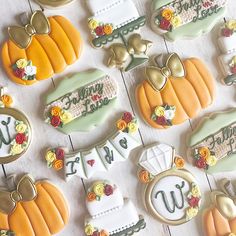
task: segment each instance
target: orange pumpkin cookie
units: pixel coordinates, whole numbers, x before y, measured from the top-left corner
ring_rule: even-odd
[[[0,191],[0,229],[13,230],[17,236],[51,236],[57,233],[63,229],[67,223],[69,218],[69,212],[67,204],[61,192],[52,184],[46,181],[42,181],[35,183],[31,176],[25,174],[19,182],[16,188],[12,192]]]
[[[142,115],[148,124],[155,128],[167,128],[171,126],[183,123],[185,120],[196,117],[201,110],[212,104],[215,96],[215,90],[214,79],[203,62],[195,58],[186,59],[183,63],[176,53],[174,53],[169,55],[168,59],[163,64],[163,55],[154,58],[155,66],[148,66],[145,71],[146,79],[136,88],[136,99]]]
[[[35,11],[32,15],[29,23],[24,26],[25,27],[13,26],[8,28],[10,38],[11,39],[4,43],[2,50],[2,59],[4,68],[11,79],[18,84],[26,85],[30,85],[39,80],[50,78],[57,73],[63,72],[67,66],[73,64],[80,56],[82,48],[82,41],[79,33],[75,27],[68,20],[62,16],[54,16],[46,18],[42,11]]]

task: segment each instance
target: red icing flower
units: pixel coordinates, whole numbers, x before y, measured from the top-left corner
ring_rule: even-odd
[[[233,31],[227,28],[223,28],[222,31],[222,35],[225,37],[230,37],[233,33]]]
[[[164,30],[169,30],[171,26],[171,25],[170,21],[167,20],[163,18],[160,23],[159,27]]]
[[[26,137],[24,133],[18,133],[15,138],[17,144],[22,144],[26,141]]]
[[[100,236],[100,232],[96,231],[94,232],[93,232],[92,236]]]
[[[113,187],[110,185],[106,185],[104,191],[105,195],[108,196],[112,195],[113,193]]]
[[[156,123],[160,125],[164,125],[163,126],[167,125],[167,122],[165,117],[163,116],[158,117],[156,119]]]
[[[25,75],[25,70],[22,68],[18,68],[14,70],[14,72],[15,76],[22,79]]]
[[[129,112],[125,112],[123,115],[122,119],[127,123],[127,124],[131,122],[133,118],[131,113]]]
[[[188,203],[190,207],[198,207],[200,199],[196,197],[191,197],[191,199],[188,199]]]
[[[236,64],[235,66],[231,68],[231,73],[236,74]]]
[[[65,153],[63,149],[59,148],[57,148],[55,154],[56,152],[56,156],[58,160],[63,160],[65,155]]]
[[[51,125],[54,127],[58,127],[61,123],[60,117],[58,116],[52,116],[51,121]]]
[[[207,165],[204,158],[199,158],[201,159],[196,160],[195,164],[198,168],[202,169],[206,169]]]
[[[103,26],[98,26],[97,28],[96,26],[95,32],[97,36],[102,36],[106,33],[104,33],[104,29]]]

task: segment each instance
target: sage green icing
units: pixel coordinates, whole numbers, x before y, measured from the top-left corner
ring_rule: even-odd
[[[197,20],[199,21],[189,23],[179,27],[170,32],[165,33],[165,37],[169,40],[171,41],[175,41],[179,39],[197,37],[212,30],[212,29],[216,23],[217,22],[223,18],[226,12],[226,7],[223,7],[216,13],[210,16],[203,20]],[[154,0],[152,3],[152,7],[153,11],[154,11],[168,4],[169,3],[173,2],[173,0]]]
[[[83,72],[78,73],[73,76],[69,78],[66,78],[62,80],[54,91],[46,97],[46,104],[49,104],[65,95],[67,93],[71,92],[95,81],[107,75],[103,71],[96,69],[90,70]],[[114,98],[107,105],[102,107],[96,111],[92,113],[87,114],[86,116],[82,116],[75,119],[61,127],[57,128],[61,131],[66,134],[76,131],[88,131],[94,128],[105,121],[109,115],[113,112],[117,104],[118,99]]]
[[[133,57],[130,63],[125,69],[126,72],[133,69],[146,62],[150,59],[146,57],[147,58],[143,57],[141,58],[137,57],[135,58]]]

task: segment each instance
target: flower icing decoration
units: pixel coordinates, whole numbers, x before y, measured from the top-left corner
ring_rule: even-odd
[[[21,153],[27,148],[28,144],[28,133],[29,135],[28,126],[22,121],[16,120],[15,123],[15,129],[17,132],[17,133],[14,139],[11,143],[10,154],[12,155],[16,155]]]
[[[138,177],[140,181],[140,182],[145,184],[151,182],[154,178],[154,177],[151,173],[146,170],[143,169],[139,172]]]
[[[0,97],[0,107],[9,107],[13,104],[13,100],[11,96],[7,94],[3,94],[3,91],[1,91],[2,95]],[[0,88],[2,90],[4,90],[4,88]]]
[[[118,130],[120,130],[127,133],[133,133],[137,131],[138,129],[138,123],[136,118],[134,117],[133,116],[130,112],[124,112],[124,113],[121,119],[118,120],[116,124]]]
[[[195,166],[199,168],[199,169],[203,169],[208,170],[209,167],[214,166],[215,166],[217,162],[217,157],[216,159],[215,154],[214,152],[210,151],[208,147],[201,147],[194,150],[194,152]]]
[[[234,56],[231,61],[229,65],[230,67],[231,72],[232,74],[236,74],[236,56]]]
[[[85,227],[85,234],[88,236],[109,236],[109,233],[107,231],[103,230],[99,230],[98,228],[94,227],[90,224],[87,224]]]
[[[174,160],[175,167],[179,169],[180,169],[184,168],[185,162],[183,158],[178,156],[176,156]]]
[[[52,148],[54,149],[50,149],[46,152],[45,159],[46,159],[48,168],[52,168],[58,171],[62,169],[64,165],[65,152],[64,149],[60,148]]]
[[[165,105],[161,105],[163,106],[157,106],[154,110],[154,111],[151,116],[151,119],[155,121],[157,124],[165,126],[172,126],[172,120],[173,120],[175,116],[176,108],[175,106]]]
[[[227,21],[221,31],[221,35],[225,37],[230,37],[234,34],[236,33],[236,20],[230,20],[228,21]]]
[[[13,231],[5,230],[0,230],[0,236],[15,236],[15,233]]]
[[[23,80],[35,80],[37,71],[37,68],[34,66],[33,65],[31,60],[21,59],[20,59],[16,61],[16,62],[12,67],[12,68],[14,72],[15,76]]]
[[[109,23],[110,24],[108,24],[101,22],[98,21],[93,18],[92,18],[88,20],[88,24],[89,28],[90,29],[92,34],[96,37],[98,37],[106,35],[111,35],[113,33],[114,27],[113,25]]]

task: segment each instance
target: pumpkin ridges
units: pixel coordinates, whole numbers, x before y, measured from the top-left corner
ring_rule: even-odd
[[[216,233],[215,223],[212,213],[212,209],[207,210],[204,214],[204,224],[205,232],[207,236],[218,236],[217,231]]]
[[[8,216],[0,212],[0,229],[9,229]]]
[[[226,235],[230,233],[230,227],[227,219],[222,216],[219,211],[215,208],[212,209],[213,218],[215,221],[215,227],[218,234],[219,235]],[[217,224],[216,221],[219,222],[221,222],[221,224]]]

